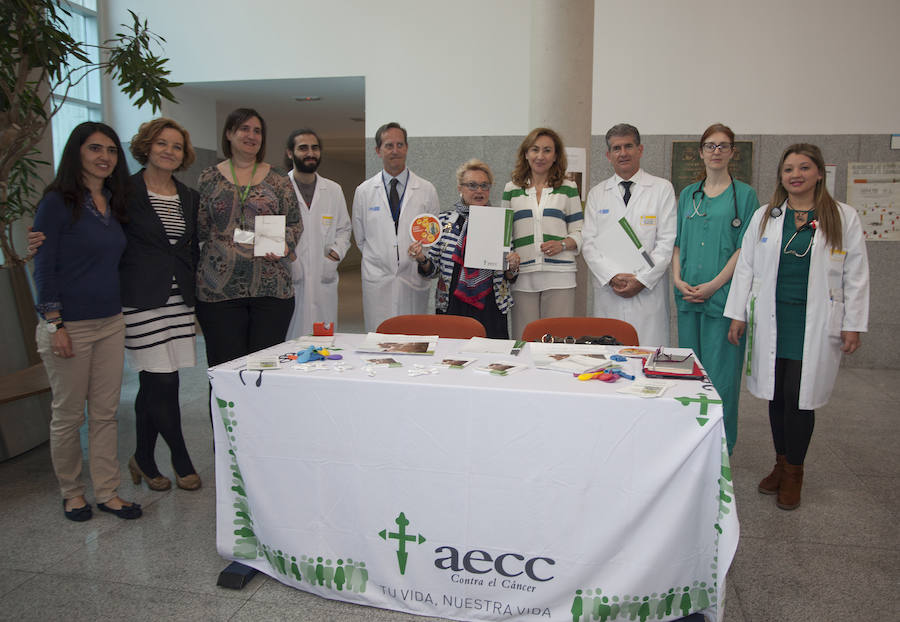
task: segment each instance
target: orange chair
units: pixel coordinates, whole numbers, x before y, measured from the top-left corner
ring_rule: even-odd
[[[526,341],[540,341],[545,334],[549,334],[557,338],[571,336],[577,338],[583,336],[598,336],[609,335],[615,338],[624,345],[635,346],[639,345],[637,332],[633,326],[627,322],[621,320],[610,318],[578,317],[559,317],[541,319],[528,323],[523,332],[522,339]]]
[[[378,333],[389,334],[434,335],[445,338],[467,339],[473,337],[486,337],[486,332],[484,326],[476,320],[470,317],[442,314],[443,315],[416,314],[395,316],[384,321],[376,329]]]

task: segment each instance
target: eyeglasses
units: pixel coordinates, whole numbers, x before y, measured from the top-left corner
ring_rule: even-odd
[[[692,355],[692,353],[684,354],[679,354],[667,353],[664,351],[662,345],[655,350],[654,360],[660,362],[664,362],[679,363],[688,360]]]
[[[480,190],[485,191],[490,190],[491,187],[491,183],[485,182],[480,183],[472,182],[468,182],[459,184],[463,187],[467,188],[472,191]]]
[[[710,142],[706,142],[701,145],[704,151],[708,153],[712,153],[717,150],[723,153],[729,153],[733,148],[733,143],[720,143],[718,144]]]

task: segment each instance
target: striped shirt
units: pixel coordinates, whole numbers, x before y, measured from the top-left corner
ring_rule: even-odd
[[[195,315],[193,309],[186,306],[174,276],[169,298],[163,306],[152,309],[142,310],[127,307],[122,309],[126,322],[126,335],[125,346],[129,367],[136,371],[147,371],[157,373],[168,373],[183,367],[191,367],[196,364],[195,345]],[[149,200],[160,219],[171,244],[175,244],[184,233],[186,227],[178,195],[164,196],[148,191]]]

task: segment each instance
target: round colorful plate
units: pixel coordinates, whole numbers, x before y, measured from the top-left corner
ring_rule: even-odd
[[[410,227],[410,233],[412,240],[421,242],[423,246],[430,246],[437,242],[441,236],[441,229],[440,222],[437,216],[427,213],[416,216]]]

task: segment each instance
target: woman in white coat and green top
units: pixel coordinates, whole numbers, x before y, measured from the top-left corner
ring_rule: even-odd
[[[852,207],[835,201],[826,190],[824,160],[818,146],[798,143],[787,148],[778,165],[778,181],[772,202],[755,212],[745,236],[724,313],[732,320],[727,339],[734,344],[747,332],[747,387],[754,396],[769,400],[769,415],[777,461],[773,471],[758,484],[761,494],[777,494],[777,506],[788,511],[799,506],[805,456],[814,427],[814,409],[823,406],[830,397],[842,354],[854,352],[860,345],[859,333],[867,330],[869,299],[869,276],[865,242],[857,212]]]
[[[732,345],[726,339],[731,322],[723,314],[733,272],[740,252],[741,242],[753,214],[759,207],[757,195],[752,187],[733,178],[729,170],[734,153],[735,134],[727,126],[717,123],[708,127],[700,138],[699,154],[704,164],[704,178],[682,189],[678,203],[678,225],[672,259],[679,346],[693,349],[702,363],[722,400],[728,453],[732,453],[736,441],[739,397],[744,344]]]
[[[513,247],[521,259],[518,277],[513,284],[514,306],[511,312],[512,338],[519,339],[525,326],[532,321],[547,317],[573,316],[575,308],[576,265],[575,258],[582,245],[583,212],[577,186],[565,178],[567,162],[562,139],[550,128],[535,128],[523,141],[518,150],[516,166],[502,196],[502,207],[514,209]]]

